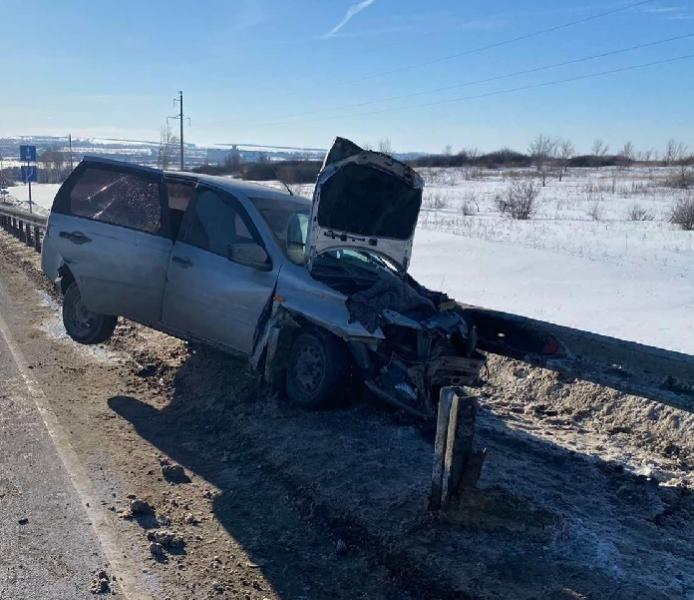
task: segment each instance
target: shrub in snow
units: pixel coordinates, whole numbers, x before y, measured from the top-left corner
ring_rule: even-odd
[[[633,204],[627,211],[627,216],[628,220],[633,221],[653,221],[655,217],[651,212],[637,204]]]
[[[671,211],[670,222],[678,226],[682,229],[688,231],[694,230],[694,196],[690,194],[691,195],[681,198],[676,202]]]
[[[432,208],[436,210],[443,209],[448,207],[449,203],[448,199],[441,193],[436,192],[430,194],[425,198],[424,202],[425,206]]]
[[[681,169],[667,178],[664,184],[669,187],[681,189],[689,189],[694,187],[694,169],[689,169],[683,165]]]
[[[587,213],[590,218],[595,221],[601,221],[603,218],[603,208],[600,202],[596,201]]]
[[[502,214],[506,214],[514,219],[522,220],[526,220],[530,219],[535,209],[535,202],[540,192],[539,188],[532,180],[518,180],[513,182],[505,193],[499,194],[495,197],[495,203],[498,209]]]
[[[480,210],[476,195],[472,191],[464,195],[461,211],[464,216],[472,216],[480,212]]]

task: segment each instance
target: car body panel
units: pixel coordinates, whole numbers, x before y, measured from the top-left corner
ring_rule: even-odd
[[[340,337],[347,339],[366,341],[384,339],[380,328],[371,334],[359,321],[351,321],[345,302],[346,296],[323,283],[312,278],[305,267],[289,263],[284,265],[280,273],[277,284],[276,296],[284,309],[302,317],[314,324],[322,327]]]
[[[384,154],[363,150],[348,140],[337,138],[326,158],[314,191],[307,246],[308,268],[312,269],[316,257],[322,253],[341,248],[359,249],[378,254],[389,260],[401,271],[406,271],[409,266],[416,224],[421,206],[423,181],[410,167]]]
[[[50,219],[49,234],[44,242],[43,259],[46,273],[54,280],[57,275],[57,269],[63,264],[68,266],[79,286],[83,302],[92,311],[100,314],[121,315],[146,324],[160,321],[162,297],[172,242],[167,238],[93,220],[56,213],[52,213]]]
[[[175,246],[171,256],[163,302],[162,324],[169,330],[178,332],[182,337],[192,337],[232,349],[237,352],[248,354],[252,353],[258,322],[261,315],[272,296],[277,276],[277,269],[262,271],[236,263],[226,258],[179,241]],[[175,259],[183,259],[183,264]]]

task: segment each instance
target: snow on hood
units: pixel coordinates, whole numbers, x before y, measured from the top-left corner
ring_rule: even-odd
[[[324,252],[340,248],[351,248],[364,250],[386,257],[402,271],[406,271],[409,265],[415,229],[422,201],[423,181],[410,167],[384,154],[365,150],[346,139],[338,137],[326,157],[315,188],[308,239],[308,268],[312,268],[315,257]]]

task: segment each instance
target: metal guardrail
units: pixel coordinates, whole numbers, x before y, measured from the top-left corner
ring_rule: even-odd
[[[481,349],[561,372],[624,392],[644,397],[680,409],[694,413],[694,356],[537,320],[517,315],[475,307],[465,307],[464,312],[476,325],[478,333],[478,344]]]
[[[13,235],[30,247],[33,247],[37,252],[41,252],[41,246],[47,224],[47,217],[45,216],[34,214],[9,206],[0,205],[0,225],[4,230]]]

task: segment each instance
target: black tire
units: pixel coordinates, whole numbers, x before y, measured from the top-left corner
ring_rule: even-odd
[[[295,339],[291,348],[286,376],[286,394],[293,403],[304,408],[315,410],[333,408],[343,403],[347,386],[350,362],[344,344],[337,338],[326,331],[312,328],[299,333]]]
[[[75,341],[82,344],[90,345],[102,343],[110,338],[115,328],[117,320],[116,316],[96,314],[88,310],[81,302],[81,295],[77,284],[73,281],[68,286],[63,299],[62,313],[64,326],[69,336]]]

